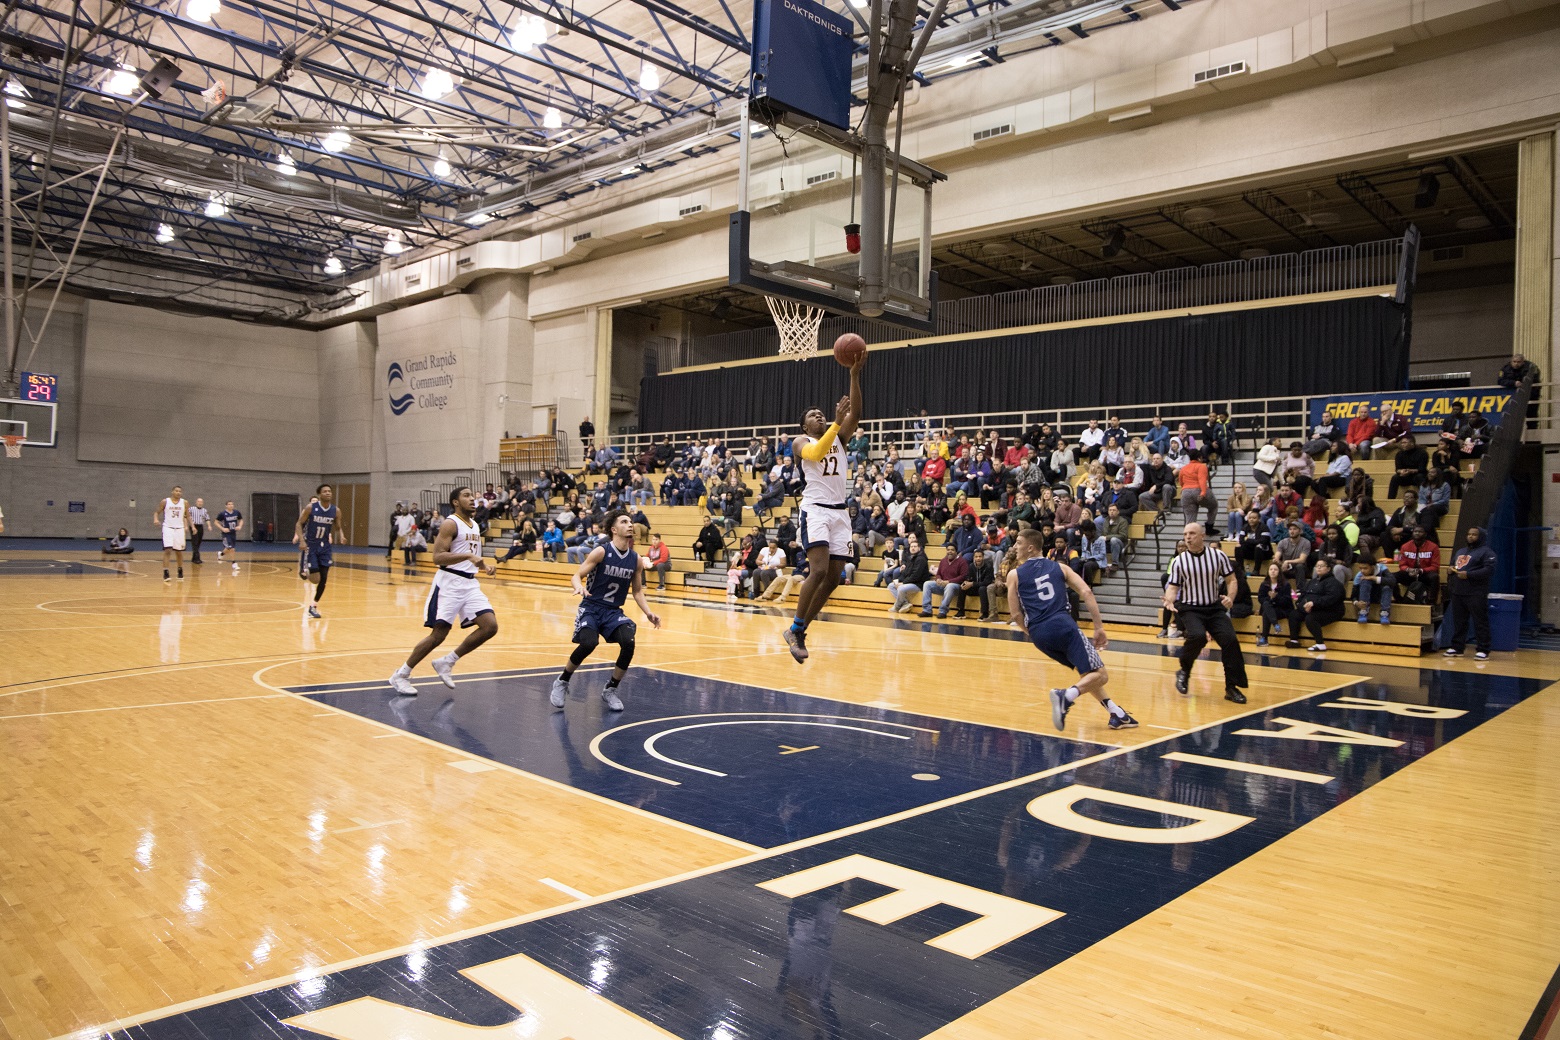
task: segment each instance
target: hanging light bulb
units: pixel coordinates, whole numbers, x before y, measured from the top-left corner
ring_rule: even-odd
[[[221,6],[220,0],[188,0],[186,7],[186,13],[189,18],[200,23],[210,23],[216,14],[220,12]]]
[[[116,70],[111,73],[105,82],[105,89],[114,94],[121,96],[128,96],[134,92],[139,85],[139,75],[134,67],[121,63]]]
[[[530,53],[534,48],[545,44],[550,32],[549,23],[538,15],[527,13],[521,15],[516,24],[509,32],[508,38],[511,47],[521,53]]]
[[[544,128],[551,129],[557,129],[562,127],[563,123],[562,117],[560,112],[556,107],[548,106],[544,113],[543,124]]]
[[[326,261],[324,265],[324,270],[327,275],[338,275],[343,273],[344,267],[342,263],[336,256],[332,255]]]
[[[655,92],[660,88],[661,82],[659,71],[654,65],[642,60],[642,64],[639,79],[639,88],[646,92]]]
[[[405,247],[402,241],[402,233],[398,230],[391,230],[387,235],[383,248],[384,253],[388,255],[398,255],[403,252]]]
[[[274,167],[277,172],[285,176],[292,176],[297,174],[297,165],[290,153],[285,152],[281,152]]]
[[[209,199],[203,211],[207,217],[215,219],[225,216],[229,209],[219,196],[213,194]]]
[[[166,223],[159,223],[157,227],[155,238],[156,242],[164,245],[172,243],[175,239],[175,234],[171,226]]]
[[[337,130],[324,137],[321,143],[323,148],[330,153],[340,153],[349,147],[352,142],[352,137],[343,130]]]
[[[429,100],[436,100],[450,94],[455,88],[455,81],[449,72],[441,68],[434,67],[428,69],[424,72],[420,90],[420,95]]]
[[[442,150],[441,150],[433,166],[433,172],[436,177],[442,178],[446,178],[450,176],[452,172],[452,167]]]
[[[489,214],[479,212],[473,214],[466,219],[466,223],[472,226],[480,226],[490,222],[495,219]]]

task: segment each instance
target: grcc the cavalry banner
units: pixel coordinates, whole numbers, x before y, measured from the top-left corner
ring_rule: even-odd
[[[1311,398],[1309,424],[1312,428],[1320,423],[1324,414],[1338,420],[1343,426],[1369,408],[1379,420],[1381,407],[1390,405],[1396,413],[1409,419],[1415,432],[1439,431],[1442,422],[1451,412],[1453,403],[1460,402],[1466,414],[1477,410],[1494,426],[1499,424],[1504,410],[1512,395],[1512,391],[1496,387],[1391,392]]]

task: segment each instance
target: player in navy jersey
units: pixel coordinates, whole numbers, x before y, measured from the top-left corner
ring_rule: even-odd
[[[1054,725],[1061,731],[1073,702],[1085,691],[1101,702],[1108,712],[1110,729],[1136,728],[1138,722],[1105,694],[1108,675],[1098,651],[1109,645],[1098,606],[1089,584],[1071,568],[1044,557],[1044,536],[1035,529],[1019,533],[1015,550],[1018,562],[1009,572],[1007,580],[1009,615],[1039,650],[1057,662],[1076,670],[1081,678],[1067,689],[1053,688],[1050,692]],[[1067,589],[1073,589],[1093,617],[1094,633],[1092,642],[1085,640],[1069,612]]]
[[[333,501],[333,487],[323,483],[316,490],[316,498],[305,507],[297,521],[293,543],[301,547],[299,578],[314,585],[312,600],[306,600],[307,615],[312,618],[321,618],[317,605],[326,589],[329,571],[333,565],[332,546],[337,537],[336,527],[337,509]]]
[[[634,549],[632,520],[625,511],[613,510],[607,514],[604,523],[611,540],[590,550],[571,580],[574,592],[584,598],[577,611],[572,641],[578,645],[551,689],[550,702],[556,709],[564,706],[573,673],[604,639],[620,646],[613,673],[601,693],[609,711],[622,711],[624,706],[617,693],[618,686],[634,656],[636,625],[622,611],[630,594],[647,620],[657,629],[661,626],[660,617],[651,611],[643,592],[643,575],[640,558]]]
[[[236,510],[234,502],[229,500],[222,511],[217,514],[216,523],[222,537],[217,559],[220,564],[226,554],[232,553],[232,567],[235,574],[239,571],[236,548],[237,536],[244,523],[243,513]]]

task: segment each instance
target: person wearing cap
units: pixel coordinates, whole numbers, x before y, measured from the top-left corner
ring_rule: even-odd
[[[1488,602],[1490,583],[1497,557],[1485,542],[1485,531],[1475,526],[1467,531],[1465,546],[1453,552],[1449,585],[1450,599],[1450,645],[1446,652],[1447,657],[1463,656],[1467,641],[1466,636],[1470,615],[1473,622],[1476,640],[1476,660],[1487,660],[1491,649],[1491,639]]]

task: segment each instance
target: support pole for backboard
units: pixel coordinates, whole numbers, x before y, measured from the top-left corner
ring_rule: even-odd
[[[923,190],[924,195],[922,221],[922,232],[919,244],[919,261],[918,265],[919,285],[918,294],[924,298],[930,299],[932,211],[932,188],[929,183]]]
[[[748,103],[743,101],[740,118],[739,159],[740,168],[738,210],[746,213],[749,209],[749,185],[751,134],[750,113]]]
[[[882,14],[885,0],[873,0],[874,30],[882,25],[881,17],[887,17],[887,34],[874,33],[869,45],[867,112],[863,121],[861,291],[858,311],[865,317],[881,317],[887,297],[887,270],[885,214],[886,195],[887,124],[901,93],[903,68],[910,47],[917,11],[915,0],[886,0],[886,15]]]
[[[0,159],[4,165],[0,172],[0,204],[3,208],[3,220],[0,224],[0,232],[3,236],[3,256],[5,351],[4,381],[8,390],[17,359],[12,237],[14,221],[12,205],[12,185],[9,116],[10,105],[0,105]]]

